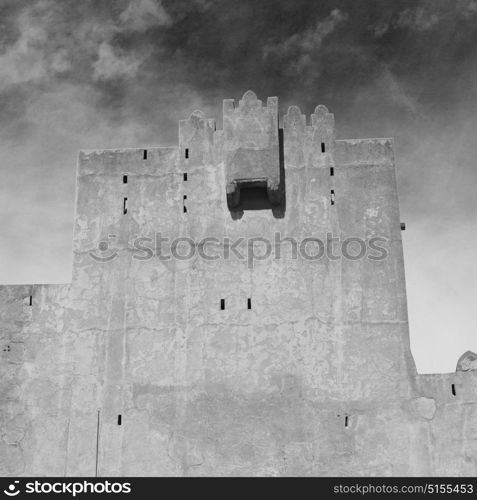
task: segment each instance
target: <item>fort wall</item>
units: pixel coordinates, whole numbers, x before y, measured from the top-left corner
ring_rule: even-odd
[[[410,350],[401,231],[392,139],[335,140],[333,115],[319,105],[309,119],[293,105],[278,128],[278,99],[269,97],[266,107],[249,91],[238,104],[224,100],[224,129],[216,130],[215,121],[198,112],[180,122],[178,147],[80,152],[78,166],[72,284],[66,285],[0,286],[0,317],[2,348],[0,471],[7,475],[186,475],[471,475],[477,473],[477,377],[475,369],[442,375],[417,375]],[[254,238],[274,242],[278,233],[282,239],[333,238],[382,239],[387,258],[293,258],[292,245],[286,242],[267,259],[246,259]],[[237,239],[245,239],[244,258],[203,259],[198,252],[209,238],[207,253],[227,254]],[[191,259],[158,257],[157,236],[176,242],[177,255],[195,251]],[[230,204],[231,183],[238,181],[240,197]],[[247,184],[259,179],[253,199]]]

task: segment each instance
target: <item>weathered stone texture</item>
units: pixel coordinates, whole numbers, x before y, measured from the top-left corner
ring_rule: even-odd
[[[319,105],[308,121],[297,106],[290,107],[279,130],[277,98],[269,98],[266,106],[248,91],[236,107],[232,100],[224,101],[224,130],[215,131],[215,122],[196,111],[179,125],[179,147],[80,152],[78,168],[73,277],[70,285],[0,286],[0,333],[2,342],[0,471],[6,475],[95,475],[143,475],[475,475],[477,471],[477,374],[473,352],[462,356],[455,374],[417,375],[410,350],[402,247],[392,139],[335,140],[333,115]],[[169,238],[186,237],[196,242],[215,236],[215,250],[225,251],[224,238],[283,238],[333,237],[385,238],[387,259],[292,259],[291,245],[283,244],[281,257],[256,260],[253,267],[235,258],[208,261],[196,256],[189,260],[138,259],[134,239],[143,236],[150,249],[156,233]],[[270,205],[267,210],[234,209],[230,202],[231,184],[265,179]],[[284,188],[279,212],[270,197],[270,188]],[[91,251],[106,261],[93,260]]]

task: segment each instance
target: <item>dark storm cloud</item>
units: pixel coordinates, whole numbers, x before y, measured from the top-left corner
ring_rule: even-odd
[[[0,13],[5,30],[0,66],[0,92],[50,92],[54,85],[66,84],[93,89],[88,103],[103,110],[111,119],[138,114],[153,116],[157,109],[149,104],[155,94],[160,101],[160,91],[173,92],[179,85],[186,101],[188,89],[202,98],[210,107],[225,95],[238,96],[245,88],[252,87],[260,94],[275,93],[285,103],[298,98],[309,112],[320,98],[340,112],[353,105],[356,90],[366,89],[370,83],[393,88],[381,104],[402,113],[426,112],[426,102],[417,102],[425,88],[431,95],[452,93],[454,83],[449,73],[460,70],[459,62],[474,53],[477,11],[475,0],[398,2],[374,1],[299,1],[165,0],[105,1],[39,0],[35,2],[7,2]]]
[[[0,243],[0,282],[69,281],[75,164],[78,149],[176,144],[177,122],[198,107],[220,122],[221,99],[239,97],[250,87],[262,98],[278,95],[282,114],[290,104],[297,104],[308,116],[317,104],[324,103],[335,113],[338,137],[395,136],[402,213],[409,226],[404,236],[412,331],[419,368],[437,371],[447,359],[445,369],[452,369],[444,340],[454,326],[463,332],[451,349],[453,358],[468,348],[474,329],[471,314],[477,279],[469,279],[469,270],[474,269],[472,250],[477,242],[472,230],[477,213],[477,142],[474,135],[477,128],[477,0],[269,0],[1,0],[0,5],[0,124],[1,172],[0,197],[3,216]],[[424,357],[428,344],[443,345],[437,361]],[[434,314],[442,301],[445,307],[441,316]]]

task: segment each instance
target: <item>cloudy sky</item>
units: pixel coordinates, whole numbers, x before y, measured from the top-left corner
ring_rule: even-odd
[[[326,104],[336,116],[338,138],[394,136],[396,144],[402,218],[408,229],[403,233],[413,352],[420,372],[453,372],[458,356],[468,349],[477,350],[477,322],[474,315],[477,298],[477,193],[477,0],[332,0],[0,0],[0,283],[48,283],[69,282],[71,271],[71,249],[76,155],[79,149],[174,145],[177,140],[177,122],[198,107],[220,121],[222,98],[238,98],[250,87],[262,98],[278,95],[282,113],[293,103],[309,115],[318,103]]]

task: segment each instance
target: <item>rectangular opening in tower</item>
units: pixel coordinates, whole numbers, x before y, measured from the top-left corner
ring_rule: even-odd
[[[330,176],[334,176],[334,167],[330,167]]]
[[[237,208],[241,210],[270,210],[273,208],[268,195],[267,188],[265,183],[260,182],[255,185],[251,186],[242,187],[240,190],[240,202]]]
[[[143,150],[143,160],[147,160],[148,155],[148,151],[146,150],[147,149]]]
[[[29,297],[29,306],[32,306],[32,301],[33,299],[31,295]]]
[[[187,208],[185,204],[185,202],[187,199],[187,195],[184,195],[183,198],[183,213],[187,213]]]
[[[349,421],[348,416],[345,416],[345,427],[347,428],[349,424]]]
[[[455,396],[456,396],[456,391],[455,384],[453,384],[451,385],[452,395]]]
[[[225,299],[221,299],[220,302],[220,308],[221,310],[225,310]]]
[[[188,180],[187,175],[187,173],[183,173],[183,181],[186,182]]]
[[[251,298],[248,298],[247,301],[247,306],[248,310],[251,310],[252,309],[252,305]]]
[[[127,206],[128,199],[129,198],[125,197],[123,203],[123,214],[127,214],[128,209]]]
[[[334,190],[331,190],[330,197],[331,205],[334,205],[335,203],[335,194]]]
[[[325,153],[325,144],[323,141],[321,144],[321,152],[324,153]]]
[[[117,418],[117,425],[120,426],[122,425],[122,416],[120,413]]]
[[[123,183],[126,184],[128,183],[128,177],[127,175],[123,175]]]
[[[189,159],[189,149],[187,148],[185,148],[185,159]]]

